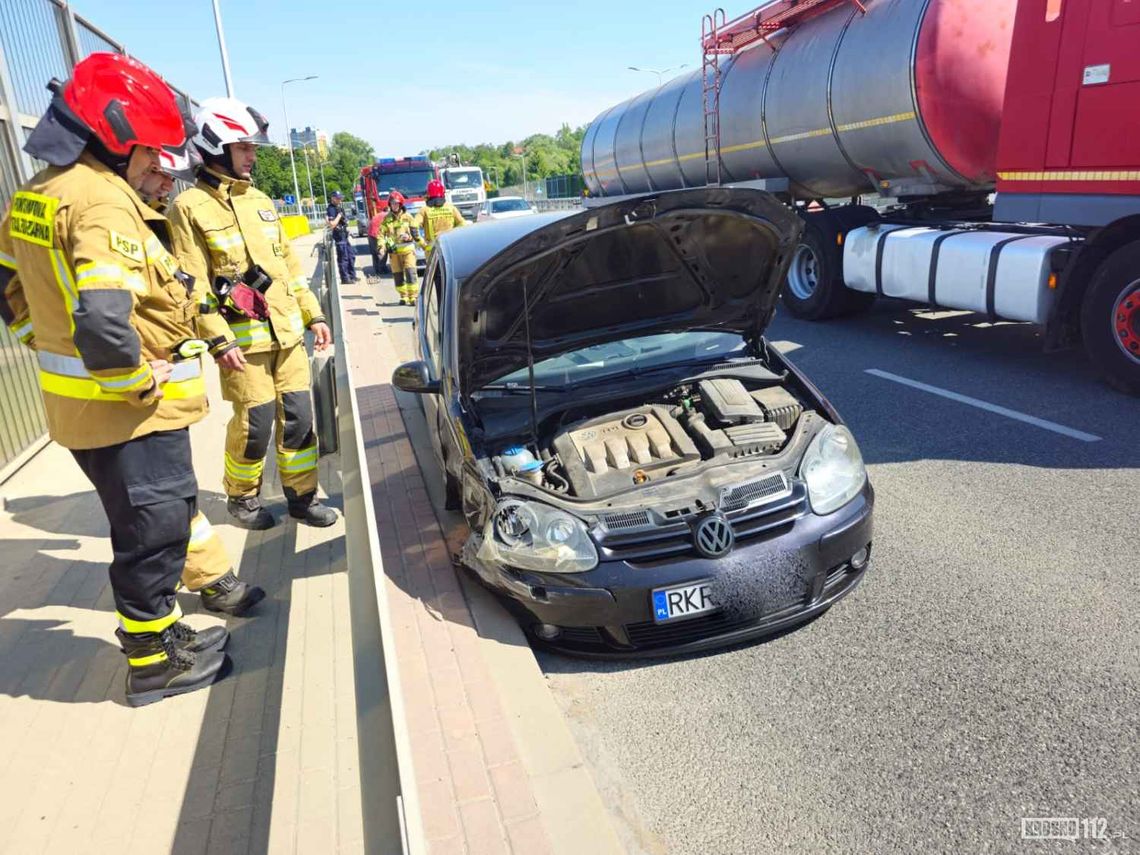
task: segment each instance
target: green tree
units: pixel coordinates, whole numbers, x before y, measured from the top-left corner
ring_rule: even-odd
[[[351,198],[353,189],[358,181],[361,168],[373,162],[374,158],[374,148],[366,141],[347,132],[338,132],[333,135],[327,158],[324,162],[324,169],[327,188],[331,192],[334,188],[340,190],[347,198]]]
[[[580,150],[586,127],[572,128],[565,122],[553,137],[547,134],[533,134],[520,143],[512,141],[499,144],[483,143],[473,146],[464,144],[444,146],[425,152],[434,160],[440,161],[455,152],[465,165],[479,166],[490,181],[501,186],[522,184],[522,159],[514,152],[518,147],[525,155],[528,182],[537,181],[550,176],[581,173]]]

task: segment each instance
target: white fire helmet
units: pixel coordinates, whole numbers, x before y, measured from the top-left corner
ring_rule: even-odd
[[[174,147],[165,147],[159,150],[159,169],[168,176],[191,184],[195,182],[198,170],[203,164],[202,158],[195,145],[189,139],[182,146]]]
[[[204,154],[219,156],[223,154],[225,145],[244,142],[259,145],[271,145],[267,134],[268,120],[255,110],[237,99],[220,97],[203,100],[194,117],[197,132],[192,140]]]

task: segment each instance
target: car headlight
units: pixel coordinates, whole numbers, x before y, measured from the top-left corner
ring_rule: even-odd
[[[810,502],[814,513],[822,515],[834,511],[858,495],[866,481],[866,470],[858,447],[852,434],[846,427],[829,424],[822,429],[812,441],[801,463],[800,473],[807,485]]]
[[[477,554],[480,560],[505,564],[523,569],[548,573],[577,573],[593,569],[598,563],[597,552],[583,522],[564,512],[545,505],[517,500],[508,500],[500,503],[486,525],[482,544]]]

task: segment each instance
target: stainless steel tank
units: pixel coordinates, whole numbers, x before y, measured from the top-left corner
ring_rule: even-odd
[[[843,197],[875,191],[927,195],[964,188],[992,187],[1016,0],[868,0],[865,15],[847,4],[797,27],[770,46],[761,43],[723,61],[720,112],[722,173],[725,181],[787,177],[797,197]],[[582,166],[587,186],[593,195],[611,195],[703,185],[706,173],[701,72],[696,70],[611,108],[594,119],[582,142]]]

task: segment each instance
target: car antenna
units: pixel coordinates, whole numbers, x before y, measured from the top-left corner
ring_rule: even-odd
[[[522,278],[524,307],[524,320],[526,341],[528,376],[529,384],[531,419],[532,441],[536,449],[538,448],[537,413],[537,407],[534,377],[534,367],[530,323],[529,296],[527,281],[528,277],[524,274]]]

